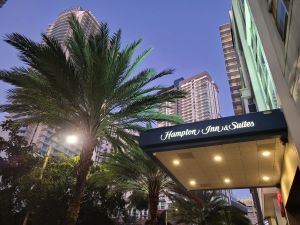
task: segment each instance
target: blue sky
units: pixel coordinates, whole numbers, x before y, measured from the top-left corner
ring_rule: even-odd
[[[204,1],[194,0],[185,1],[179,0],[130,0],[126,1],[118,0],[99,0],[95,1],[87,0],[77,1],[63,0],[51,0],[46,1],[34,0],[8,0],[4,7],[0,9],[0,52],[1,56],[0,65],[0,69],[7,69],[13,66],[21,65],[15,50],[3,41],[4,35],[13,32],[17,32],[23,34],[36,41],[40,41],[40,34],[46,31],[49,24],[54,22],[58,14],[64,10],[76,6],[81,6],[85,9],[91,10],[98,20],[108,23],[112,33],[121,27],[123,34],[122,41],[124,45],[137,39],[142,38],[143,42],[141,46],[141,50],[152,47],[153,50],[139,69],[146,67],[153,67],[159,70],[167,68],[175,68],[176,70],[174,74],[160,81],[166,85],[171,85],[174,80],[180,77],[189,77],[205,70],[209,72],[218,85],[220,90],[219,98],[220,96],[221,112],[222,116],[228,116],[233,114],[228,83],[225,68],[218,27],[222,24],[229,22],[228,10],[230,9],[230,0],[208,0]],[[8,86],[0,82],[0,103],[5,102],[5,91]],[[3,114],[0,114],[0,120],[3,119]]]
[[[187,78],[205,70],[209,72],[218,85],[220,90],[219,96],[222,116],[233,115],[231,100],[219,34],[219,26],[229,21],[230,0],[191,0],[187,1],[179,0],[153,0],[149,1],[143,0],[85,0],[79,1],[63,0],[25,0],[8,0],[4,7],[0,9],[0,69],[9,69],[10,67],[22,65],[17,56],[17,52],[10,46],[3,41],[4,35],[13,32],[21,33],[36,41],[40,41],[40,34],[46,31],[49,24],[54,22],[58,14],[64,10],[76,6],[81,6],[85,9],[91,10],[99,21],[107,22],[112,33],[121,27],[123,34],[122,41],[124,45],[137,39],[143,38],[141,50],[152,47],[153,51],[145,60],[140,69],[147,67],[153,67],[159,70],[170,68],[177,69],[174,74],[161,80],[164,85],[171,85],[176,78],[183,77]],[[8,87],[5,83],[0,83],[0,104],[5,102],[5,93]],[[234,192],[240,196],[249,193],[242,190],[242,192]],[[1,121],[4,114],[0,114]]]

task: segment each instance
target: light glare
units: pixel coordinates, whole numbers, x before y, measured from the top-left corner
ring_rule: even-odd
[[[173,164],[175,165],[179,165],[180,163],[180,161],[178,160],[173,160]]]
[[[262,179],[265,181],[269,181],[270,179],[271,178],[267,176],[263,176]]]
[[[230,183],[232,181],[228,178],[225,178],[224,181],[226,183]]]
[[[66,142],[69,144],[77,144],[78,140],[78,137],[75,135],[68,135],[66,138]]]
[[[195,186],[196,185],[196,181],[194,180],[190,180],[190,182],[189,182],[191,186]]]
[[[272,154],[271,153],[270,151],[263,151],[262,154],[263,155],[261,156],[268,157]]]
[[[216,155],[215,157],[214,155],[214,161],[218,162],[222,161],[222,157],[220,155]]]

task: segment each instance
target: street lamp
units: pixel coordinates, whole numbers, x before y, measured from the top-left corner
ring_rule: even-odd
[[[77,144],[78,142],[78,136],[76,135],[68,135],[66,138],[66,142],[69,144]]]

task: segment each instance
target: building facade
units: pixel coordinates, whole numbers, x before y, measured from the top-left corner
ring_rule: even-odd
[[[106,159],[106,154],[111,152],[112,147],[111,143],[110,143],[106,140],[104,140],[95,148],[92,158],[94,162],[99,163],[104,162]]]
[[[66,10],[59,14],[59,15],[54,23],[48,26],[47,35],[56,39],[63,47],[68,39],[72,34],[72,30],[69,24],[69,19],[72,14],[80,24],[84,30],[86,34],[93,34],[99,30],[100,26],[100,25],[96,18],[91,12],[80,7],[76,7],[71,9]]]
[[[300,177],[299,166],[300,140],[299,136],[300,132],[300,100],[299,96],[300,84],[300,68],[299,64],[300,48],[300,37],[299,33],[300,25],[300,19],[299,14],[300,6],[300,2],[296,0],[271,0],[265,1],[233,0],[231,16],[236,48],[240,50],[245,61],[252,87],[258,111],[262,111],[279,107],[283,111],[288,127],[288,131],[282,163],[282,173],[279,188],[267,189],[259,189],[260,201],[264,218],[268,218],[269,224],[300,224],[300,194],[299,189]]]
[[[241,45],[241,41],[234,22],[233,14],[231,12],[230,15],[231,23],[224,24],[219,27],[221,38],[222,46],[227,74],[227,76],[229,83],[232,100],[232,103],[235,115],[241,115],[249,113],[257,112],[256,101],[253,93],[253,89],[250,80],[249,72],[247,66],[245,56]],[[247,216],[250,220],[252,224],[257,224],[257,220],[263,220],[261,212],[261,208],[259,205],[258,194],[256,188],[251,188],[250,191],[252,195],[252,202],[254,198],[255,200],[253,206],[255,209],[255,214],[256,220],[253,219],[253,210],[247,211]]]
[[[240,90],[242,86],[241,79],[240,68],[240,64],[238,59],[237,54],[233,45],[233,39],[231,31],[231,24],[224,24],[219,27],[219,28],[224,56],[226,69],[227,73],[227,76],[230,88],[231,95],[233,108],[235,115],[240,115],[245,113],[241,96],[241,94]]]
[[[272,75],[270,69],[269,63],[267,60],[265,51],[262,44],[261,39],[249,8],[247,2],[248,1],[238,1],[237,5],[233,3],[232,10],[231,23],[233,27],[233,32],[235,32],[235,37],[236,49],[240,52],[240,56],[245,62],[245,66],[241,67],[243,74],[245,78],[249,76],[258,111],[262,111],[279,108],[277,93]]]
[[[168,115],[181,115],[185,123],[190,123],[198,121],[213,119],[220,117],[220,112],[218,94],[219,90],[217,85],[212,79],[208,72],[202,72],[190,78],[186,79],[181,78],[175,81],[173,86],[172,86],[166,91],[174,89],[183,90],[188,94],[186,98],[179,99],[174,102],[166,102],[160,109],[161,113]],[[159,127],[172,125],[167,122],[163,122],[158,125]]]
[[[240,198],[239,201],[240,202],[244,204],[247,208],[247,217],[253,225],[258,224],[257,213],[256,209],[254,205],[254,202],[252,198],[248,197],[249,198]]]

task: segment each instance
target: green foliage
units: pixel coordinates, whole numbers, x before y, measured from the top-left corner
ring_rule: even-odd
[[[145,51],[135,59],[131,58],[141,43],[141,39],[132,43],[121,49],[121,31],[119,30],[110,37],[107,24],[102,24],[99,32],[93,35],[87,35],[73,16],[69,21],[73,34],[66,43],[66,49],[60,45],[56,39],[42,35],[43,44],[37,43],[17,33],[7,35],[5,41],[17,49],[20,54],[20,59],[29,67],[16,67],[10,70],[0,70],[0,79],[15,86],[9,91],[8,104],[0,105],[0,110],[12,113],[21,113],[25,116],[16,121],[21,124],[42,123],[58,128],[71,129],[77,131],[89,140],[94,141],[96,137],[104,138],[110,141],[113,145],[122,146],[127,143],[132,143],[136,138],[132,131],[145,130],[143,124],[162,120],[176,123],[181,122],[181,118],[174,116],[167,116],[159,113],[158,107],[161,103],[185,96],[184,92],[178,91],[161,92],[164,87],[150,85],[153,81],[172,73],[172,68],[158,73],[153,69],[145,69],[133,76],[136,68],[149,53],[151,49]]]
[[[29,225],[60,225],[65,216],[71,194],[70,191],[75,182],[79,157],[71,158],[60,156],[56,158],[51,158],[44,172],[43,179],[38,180],[44,158],[35,152],[32,146],[25,146],[26,143],[22,137],[18,136],[17,128],[13,128],[10,122],[6,122],[1,126],[9,132],[9,140],[0,139],[0,152],[5,153],[5,157],[0,158],[0,174],[1,178],[0,187],[0,224],[13,225],[22,223],[26,213],[30,208],[31,212],[29,219]],[[123,198],[122,193],[113,191],[105,185],[97,185],[88,179],[88,184],[82,202],[82,208],[79,218],[78,225],[90,225],[103,224],[104,221],[106,225],[114,224],[113,219],[118,215],[122,215],[125,211],[125,202]],[[94,165],[91,171],[91,177],[100,170],[99,166]]]
[[[182,122],[181,117],[164,115],[159,112],[160,104],[173,101],[178,98],[184,97],[186,93],[176,90],[163,92],[164,88],[159,85],[153,86],[152,82],[173,72],[172,68],[159,72],[151,68],[142,70],[134,75],[136,68],[149,53],[151,49],[145,51],[134,60],[133,55],[140,44],[141,40],[128,44],[125,48],[121,48],[121,30],[110,36],[107,24],[101,24],[100,29],[91,35],[86,33],[74,16],[69,19],[72,34],[62,47],[56,39],[42,34],[42,44],[35,42],[20,34],[14,33],[7,35],[5,41],[18,50],[20,60],[28,66],[22,67],[15,67],[9,70],[0,70],[0,80],[13,85],[8,93],[8,103],[0,106],[0,111],[23,114],[14,122],[23,125],[38,123],[46,124],[58,130],[68,130],[80,134],[82,149],[78,169],[76,185],[73,189],[72,197],[66,219],[65,224],[75,224],[77,219],[80,206],[80,199],[76,196],[81,196],[86,184],[86,180],[90,167],[93,150],[99,141],[105,139],[111,143],[114,148],[123,149],[137,144],[137,132],[146,129],[145,124],[161,121],[168,121],[174,123]]]
[[[26,146],[26,143],[24,139],[18,135],[18,131],[17,127],[13,127],[11,121],[7,121],[1,124],[2,130],[8,133],[8,141],[0,137],[0,152],[3,157],[0,157],[0,207],[0,224],[21,224],[22,218],[25,216],[26,210],[24,206],[27,204],[27,199],[33,195],[30,191],[34,182],[38,179],[34,171],[36,166],[40,165],[41,159],[34,151],[32,146]]]
[[[186,191],[182,189],[177,189],[177,192],[172,195],[171,198],[174,203],[170,210],[170,219],[182,223],[200,225],[249,225],[250,223],[243,213],[238,209],[231,206],[228,206],[226,202],[218,191]]]
[[[128,198],[129,203],[128,208],[131,209],[136,209],[140,211],[145,210],[147,210],[149,206],[148,203],[148,198],[147,194],[141,191],[133,191],[129,197]]]
[[[79,217],[77,224],[80,225],[91,225],[108,224],[106,225],[114,224],[113,218],[123,217],[126,213],[125,207],[127,202],[123,198],[123,193],[119,192],[115,192],[111,187],[105,186],[100,186],[96,185],[91,182],[89,182],[83,198],[81,209]]]
[[[151,159],[139,148],[134,148],[127,152],[119,151],[109,154],[107,162],[103,166],[104,171],[103,176],[100,182],[105,182],[109,183],[121,191],[133,191],[133,195],[131,196],[132,204],[137,208],[145,209],[145,196],[148,201],[148,205],[152,223],[156,222],[156,214],[159,197],[159,195],[168,192],[169,188],[173,186],[172,180],[168,177],[166,173],[161,170],[155,162]]]
[[[43,224],[47,225],[56,224],[60,224],[66,213],[67,204],[69,200],[70,196],[70,188],[75,184],[76,167],[79,160],[63,157],[57,158],[52,158],[49,162],[44,172],[43,179],[37,182],[34,187],[32,195],[28,202],[31,203],[27,206],[32,210],[30,217],[30,222],[33,224]],[[37,169],[40,171],[40,168]]]
[[[103,167],[105,172],[102,181],[110,183],[116,186],[121,190],[128,191],[137,191],[135,192],[150,194],[148,193],[152,191],[151,188],[157,188],[159,191],[159,193],[164,193],[173,183],[166,173],[160,169],[158,165],[151,159],[139,148],[133,148],[128,151],[116,151],[109,155]]]

